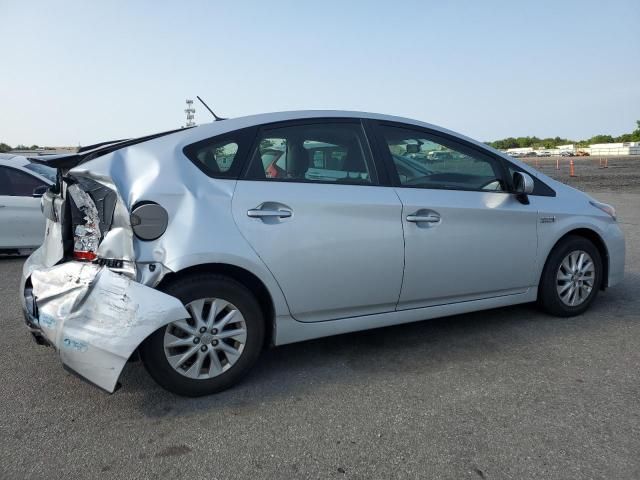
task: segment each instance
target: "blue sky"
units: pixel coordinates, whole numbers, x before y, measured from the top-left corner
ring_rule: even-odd
[[[238,116],[260,112],[297,109],[352,109],[402,115],[445,126],[482,140],[524,135],[584,138],[599,133],[618,134],[632,130],[640,116],[640,1],[354,1],[107,1],[99,2],[0,0],[0,142],[48,145],[87,144],[106,139],[127,137],[179,127],[183,122],[184,98],[200,95],[222,116]],[[200,123],[211,121],[208,113],[198,105],[195,119]]]

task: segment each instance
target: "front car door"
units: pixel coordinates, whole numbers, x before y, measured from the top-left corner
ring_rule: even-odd
[[[397,309],[410,309],[522,293],[535,284],[534,272],[537,244],[537,213],[533,205],[525,205],[509,192],[508,173],[502,161],[477,147],[441,133],[408,125],[377,123],[378,142],[403,205],[402,218],[405,242],[405,265],[403,285]]]
[[[36,188],[46,186],[46,184],[34,176],[23,171],[10,167],[0,166],[0,224],[3,228],[0,232],[0,249],[27,249],[37,247],[42,243],[44,236],[45,220],[40,208],[40,198],[33,196]]]
[[[244,178],[238,181],[233,200],[233,215],[239,229],[273,274],[283,291],[293,317],[306,322],[327,320],[394,311],[401,288],[403,269],[403,235],[400,220],[402,206],[393,188],[381,186],[364,130],[359,120],[329,119],[300,121],[261,127]],[[319,148],[329,152],[331,162],[320,161]]]

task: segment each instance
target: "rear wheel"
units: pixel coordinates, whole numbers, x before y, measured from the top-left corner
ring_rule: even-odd
[[[230,278],[219,275],[197,275],[174,282],[165,288],[165,292],[181,300],[189,313],[189,318],[178,320],[158,329],[141,346],[140,352],[143,363],[154,380],[166,389],[178,394],[188,396],[199,396],[219,392],[237,383],[251,368],[260,354],[264,338],[264,319],[257,300],[245,286]]]
[[[557,245],[549,256],[542,275],[539,292],[539,304],[550,314],[567,317],[581,314],[586,311],[594,300],[601,285],[602,279],[602,260],[598,249],[588,240],[582,237],[574,236],[568,236]]]

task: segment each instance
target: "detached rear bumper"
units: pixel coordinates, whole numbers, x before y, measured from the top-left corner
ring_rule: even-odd
[[[39,344],[48,344],[56,349],[65,367],[97,386],[111,393],[115,390],[119,376],[127,360],[144,339],[157,329],[173,321],[188,317],[188,313],[178,299],[136,282],[124,275],[113,272],[109,268],[82,262],[67,262],[48,268],[39,263],[41,251],[37,251],[25,262],[21,287],[21,299],[27,327]]]

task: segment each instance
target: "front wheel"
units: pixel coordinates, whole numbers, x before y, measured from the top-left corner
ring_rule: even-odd
[[[140,354],[146,369],[155,381],[169,391],[186,396],[200,396],[214,393],[227,389],[239,381],[251,368],[260,354],[264,339],[264,319],[257,300],[247,288],[233,279],[219,275],[196,275],[174,282],[164,289],[165,293],[176,297],[182,301],[189,313],[189,318],[175,321],[155,331],[141,346]]]
[[[594,300],[601,285],[602,279],[602,260],[598,249],[588,240],[582,237],[574,236],[568,236],[557,245],[550,254],[541,277],[538,301],[542,308],[553,315],[566,317],[578,315],[586,311]]]

